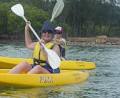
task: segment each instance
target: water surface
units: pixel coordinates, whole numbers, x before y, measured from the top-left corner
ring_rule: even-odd
[[[0,98],[120,98],[120,48],[117,46],[91,46],[70,46],[67,48],[66,57],[69,59],[78,59],[86,61],[91,61],[96,63],[97,68],[94,70],[90,71],[90,75],[89,79],[85,82],[81,84],[68,85],[64,86],[60,86],[43,88],[35,88],[23,89],[17,88],[17,89],[13,87],[9,88],[0,88]],[[20,57],[24,57],[27,58],[32,56],[32,51],[31,51],[26,48],[25,49],[24,43],[11,43],[13,44],[5,43],[4,44],[0,44],[0,56]]]

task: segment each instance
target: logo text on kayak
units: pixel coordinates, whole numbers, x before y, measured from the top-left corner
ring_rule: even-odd
[[[49,76],[40,76],[40,83],[53,83],[53,78]]]

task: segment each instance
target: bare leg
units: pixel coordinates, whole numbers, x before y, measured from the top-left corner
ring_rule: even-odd
[[[27,72],[32,69],[32,67],[29,63],[25,62],[21,62],[21,63],[17,65],[8,72],[8,73],[17,74],[24,72]]]
[[[42,73],[49,74],[50,72],[46,69],[40,66],[41,65],[36,65],[35,67],[28,72],[28,74],[37,74]]]

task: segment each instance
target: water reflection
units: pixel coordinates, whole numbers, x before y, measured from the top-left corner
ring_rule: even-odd
[[[82,90],[83,90],[81,85],[79,85],[79,88],[78,85],[73,85],[71,86],[60,86],[56,87],[42,88],[35,88],[23,89],[19,89],[11,88],[3,90],[0,90],[0,97],[2,98],[6,97],[5,98],[9,97],[10,98],[84,98],[79,96],[84,94],[83,93]],[[80,87],[81,86],[81,89]]]

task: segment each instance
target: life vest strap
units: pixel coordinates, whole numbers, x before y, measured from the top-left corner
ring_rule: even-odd
[[[40,65],[42,63],[46,63],[46,61],[35,59],[37,58],[33,58],[34,65]]]

